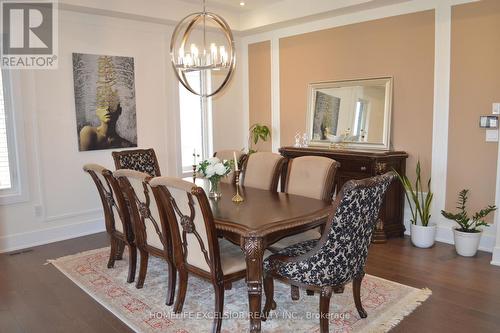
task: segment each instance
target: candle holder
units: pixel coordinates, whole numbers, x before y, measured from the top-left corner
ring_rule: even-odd
[[[235,170],[235,178],[236,190],[236,194],[233,196],[232,201],[236,203],[239,203],[244,201],[244,198],[240,195],[239,190],[239,182],[240,170]]]
[[[192,179],[193,177],[193,183],[195,183],[196,179],[196,171],[197,165],[193,164],[192,166],[193,170]]]

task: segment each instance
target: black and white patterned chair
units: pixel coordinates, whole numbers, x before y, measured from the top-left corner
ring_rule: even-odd
[[[334,202],[334,208],[320,240],[310,240],[290,246],[269,257],[264,262],[264,286],[266,297],[266,303],[264,309],[264,319],[268,316],[270,310],[276,307],[274,300],[274,278],[311,290],[320,291],[320,332],[328,332],[329,304],[332,291],[343,290],[344,285],[353,281],[353,294],[356,307],[361,318],[366,318],[367,314],[361,305],[360,292],[361,283],[364,276],[364,270],[373,231],[378,218],[380,207],[387,189],[395,177],[393,171],[385,174],[371,178],[357,181],[347,181]]]
[[[122,169],[128,169],[137,171],[145,173],[152,177],[156,177],[161,176],[160,170],[156,155],[154,149],[150,148],[151,149],[139,149],[119,151],[112,152],[113,159],[117,170]]]

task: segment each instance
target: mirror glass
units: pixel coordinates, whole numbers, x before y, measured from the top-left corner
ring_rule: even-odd
[[[392,78],[378,78],[372,79],[313,83],[309,85],[309,95],[310,105],[308,115],[308,131],[311,145],[328,145],[333,146],[337,144],[353,148],[374,149],[389,149],[391,107],[392,91]]]

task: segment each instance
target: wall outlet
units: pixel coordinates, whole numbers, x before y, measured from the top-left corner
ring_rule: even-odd
[[[35,205],[34,208],[34,212],[36,217],[41,217],[43,213],[43,207],[40,205]]]
[[[489,129],[487,130],[486,131],[486,142],[498,142],[499,140],[499,133],[497,129],[491,130],[493,129]]]
[[[499,115],[500,115],[500,103],[493,103],[492,106],[492,114]]]

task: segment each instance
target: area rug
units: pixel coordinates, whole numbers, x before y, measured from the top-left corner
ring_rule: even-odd
[[[185,304],[181,314],[172,314],[172,307],[165,306],[166,290],[166,265],[161,259],[150,258],[147,276],[143,289],[136,289],[134,284],[128,284],[126,280],[128,265],[126,255],[123,260],[115,261],[115,267],[111,269],[106,268],[110,248],[102,248],[64,257],[49,261],[77,285],[136,332],[194,333],[211,331],[214,303],[213,289],[210,283],[190,275]],[[351,285],[346,286],[344,293],[332,295],[330,306],[330,332],[385,332],[393,327],[431,295],[430,289],[418,289],[366,274],[361,289],[361,296],[364,307],[368,314],[367,319],[360,319],[353,301]],[[307,296],[303,291],[299,301],[292,301],[290,297],[290,286],[275,281],[275,298],[277,309],[271,312],[271,316],[267,321],[262,323],[262,332],[319,332],[319,295]],[[225,292],[222,332],[247,332],[249,327],[247,315],[248,303],[245,281],[239,281],[233,284],[233,288]]]

